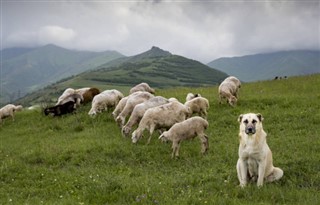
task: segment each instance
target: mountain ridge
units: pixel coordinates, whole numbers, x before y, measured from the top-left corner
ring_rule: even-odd
[[[320,72],[320,50],[292,50],[290,51],[280,51],[269,53],[264,53],[249,55],[234,57],[225,57],[217,59],[208,63],[207,66],[213,67],[230,75],[236,76],[241,80],[247,82],[262,80],[269,80],[274,78],[277,76],[293,76],[306,75]]]

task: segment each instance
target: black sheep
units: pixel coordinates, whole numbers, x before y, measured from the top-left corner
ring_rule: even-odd
[[[63,104],[59,105],[57,105],[52,107],[46,108],[44,110],[44,114],[47,115],[52,114],[54,116],[60,116],[65,114],[72,113],[75,109],[75,102],[71,101],[69,101]]]

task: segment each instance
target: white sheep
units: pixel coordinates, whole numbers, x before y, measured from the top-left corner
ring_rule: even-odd
[[[129,119],[125,126],[122,129],[122,133],[124,136],[128,136],[133,126],[139,123],[145,112],[150,108],[169,103],[169,100],[161,96],[157,96],[135,106]]]
[[[20,111],[24,108],[20,105],[16,105],[18,106],[11,104],[7,104],[7,105],[1,108],[0,111],[0,123],[3,121],[1,120],[7,117],[11,117],[13,122],[14,120],[14,114],[16,111]]]
[[[186,102],[192,100],[192,99],[197,97],[201,97],[201,95],[197,93],[198,94],[188,93],[186,97]]]
[[[219,103],[221,103],[224,98],[226,98],[231,106],[233,106],[236,104],[238,96],[238,91],[241,86],[241,82],[235,77],[233,76],[231,76],[227,78],[219,85],[219,90],[218,88],[219,94]]]
[[[156,93],[154,92],[156,91],[152,88],[146,83],[141,83],[137,85],[130,89],[130,94],[131,94],[138,91],[143,91],[148,92],[152,94]]]
[[[122,111],[125,106],[127,101],[129,97],[130,96],[125,96],[127,97],[122,98],[117,105],[112,113],[114,119],[116,122],[116,119],[118,116]]]
[[[184,120],[190,115],[190,111],[188,107],[177,101],[173,101],[173,102],[152,108],[148,109],[143,116],[140,122],[138,127],[132,134],[132,142],[135,143],[141,138],[143,133],[145,129],[148,129],[150,134],[148,141],[148,145],[150,143],[151,137],[155,129],[164,129],[162,128],[168,129],[176,123]]]
[[[131,114],[133,110],[136,105],[144,102],[155,96],[151,94],[152,93],[142,91],[138,91],[137,93],[131,94],[127,100],[125,107],[123,109],[116,119],[116,121],[121,128],[124,126],[126,118]]]
[[[67,88],[58,99],[58,102],[55,104],[58,105],[62,104],[61,101],[62,101],[68,96],[72,94],[74,94],[77,92],[72,88]]]
[[[83,96],[77,93],[72,93],[74,94],[71,94],[64,96],[64,98],[59,101],[56,105],[60,105],[65,104],[65,103],[70,101],[75,102],[75,109],[77,106],[81,106],[80,105],[83,101],[84,100]]]
[[[87,113],[90,115],[96,115],[96,114],[106,110],[111,107],[116,107],[120,100],[124,97],[122,93],[120,91],[113,89],[111,90],[106,90],[97,95],[95,95],[92,101],[92,106],[89,112]]]
[[[206,98],[202,97],[196,97],[186,102],[185,105],[190,108],[192,114],[197,113],[202,117],[206,119],[207,117],[207,112],[209,108],[209,102]]]
[[[207,128],[209,126],[208,122],[204,119],[198,116],[195,116],[184,121],[174,124],[169,130],[162,133],[159,138],[163,141],[167,141],[168,140],[172,141],[172,147],[173,151],[172,154],[172,158],[180,156],[179,155],[179,150],[181,141],[185,140],[192,139],[198,136],[200,138],[202,145],[201,143],[202,148],[201,152],[204,154],[208,150],[209,146],[208,138],[206,134],[204,132]]]

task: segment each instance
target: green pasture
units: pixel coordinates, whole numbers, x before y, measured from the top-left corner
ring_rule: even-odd
[[[82,106],[76,113],[54,118],[42,114],[41,110],[25,110],[16,114],[15,121],[6,118],[0,127],[0,204],[80,204],[169,204],[216,204],[220,205],[245,204],[320,204],[320,74],[283,80],[245,83],[241,87],[239,101],[236,107],[218,103],[217,86],[198,88],[180,88],[156,90],[156,94],[166,97],[175,97],[184,103],[187,92],[199,93],[210,101],[210,107],[208,117],[209,127],[206,132],[209,137],[209,151],[203,157],[200,152],[200,141],[196,139],[182,142],[179,159],[171,159],[171,143],[160,143],[158,132],[154,134],[150,144],[146,144],[148,138],[144,138],[135,145],[129,139],[122,136],[111,114],[112,110],[98,115],[94,119],[88,116],[90,105]],[[238,133],[239,126],[237,119],[240,114],[248,112],[260,113],[264,116],[263,126],[268,135],[267,141],[273,153],[274,165],[284,169],[284,176],[280,181],[264,185],[262,188],[257,188],[256,184],[250,184],[242,190],[238,185],[236,167],[239,140]]]

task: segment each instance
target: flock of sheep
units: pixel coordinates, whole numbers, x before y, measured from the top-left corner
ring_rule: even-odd
[[[205,98],[198,94],[189,93],[186,97],[186,101],[184,104],[180,102],[175,98],[165,98],[161,96],[155,96],[155,90],[146,83],[141,83],[130,89],[129,95],[125,96],[119,91],[114,89],[101,92],[96,88],[66,89],[59,98],[55,106],[44,109],[44,115],[58,116],[73,112],[82,104],[91,102],[91,108],[88,113],[90,117],[114,107],[112,114],[116,123],[118,124],[121,130],[121,134],[126,137],[131,135],[132,143],[137,143],[141,138],[146,129],[149,133],[148,143],[150,143],[151,137],[154,131],[158,129],[161,134],[159,138],[163,141],[172,141],[172,158],[179,156],[179,150],[180,142],[184,140],[199,137],[202,143],[202,148],[201,152],[204,153],[208,150],[209,145],[207,135],[203,132],[208,128],[207,115],[209,107],[209,101]],[[223,99],[227,99],[227,101],[232,107],[236,104],[238,91],[241,85],[240,81],[236,77],[230,76],[223,81],[219,87],[219,99],[221,104]],[[22,109],[21,105],[16,106],[9,104],[0,109],[0,124],[3,118],[11,116],[14,121],[14,112],[18,111]],[[135,127],[138,127],[133,131],[131,130]]]

